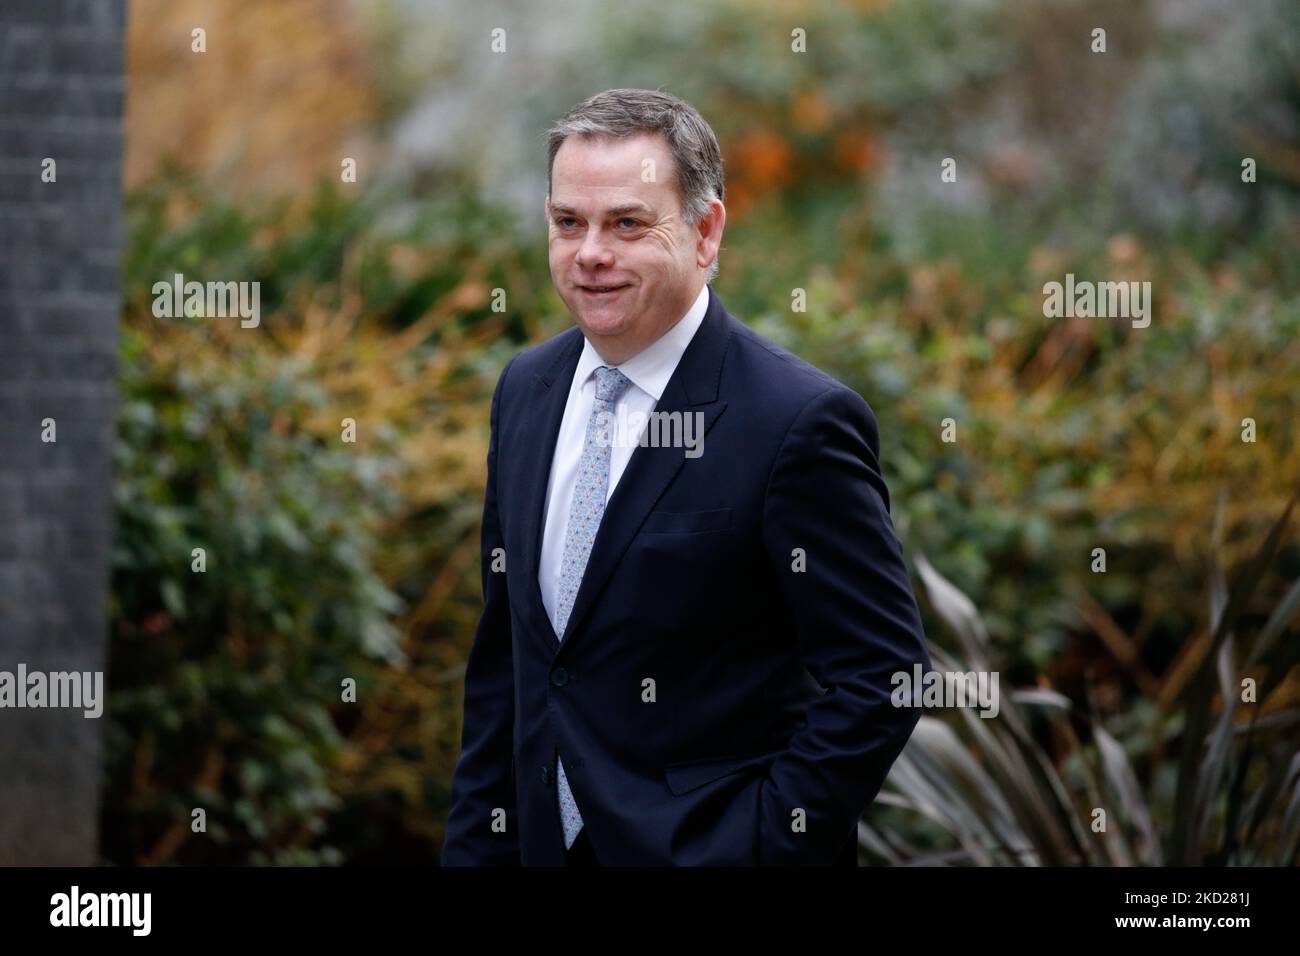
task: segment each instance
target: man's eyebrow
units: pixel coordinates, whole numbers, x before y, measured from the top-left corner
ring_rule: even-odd
[[[606,218],[619,216],[634,212],[652,214],[653,210],[641,203],[628,203],[608,209],[604,213]],[[552,216],[559,215],[577,215],[577,210],[570,206],[562,204],[551,204],[551,210]]]

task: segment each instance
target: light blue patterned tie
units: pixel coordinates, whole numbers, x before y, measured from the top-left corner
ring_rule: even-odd
[[[561,642],[605,507],[610,472],[611,438],[607,427],[612,418],[602,419],[602,415],[611,416],[617,400],[632,382],[616,368],[601,366],[595,370],[597,381],[595,402],[587,426],[565,536],[558,590],[556,630]],[[567,781],[562,762],[557,758],[559,799],[566,849],[571,847],[583,823]]]

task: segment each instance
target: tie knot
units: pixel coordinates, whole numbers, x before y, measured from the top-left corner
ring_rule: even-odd
[[[615,402],[631,384],[631,380],[615,367],[600,366],[595,371],[597,381],[596,390],[596,401]]]

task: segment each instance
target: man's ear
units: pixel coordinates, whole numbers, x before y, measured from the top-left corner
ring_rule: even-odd
[[[711,202],[710,210],[697,225],[699,232],[697,247],[697,263],[702,267],[707,267],[715,258],[720,247],[726,219],[725,205],[719,200],[715,199]]]

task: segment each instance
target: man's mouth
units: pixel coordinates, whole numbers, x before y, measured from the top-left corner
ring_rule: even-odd
[[[611,286],[578,286],[584,293],[594,298],[600,298],[613,296],[623,289],[628,287],[626,284]]]

